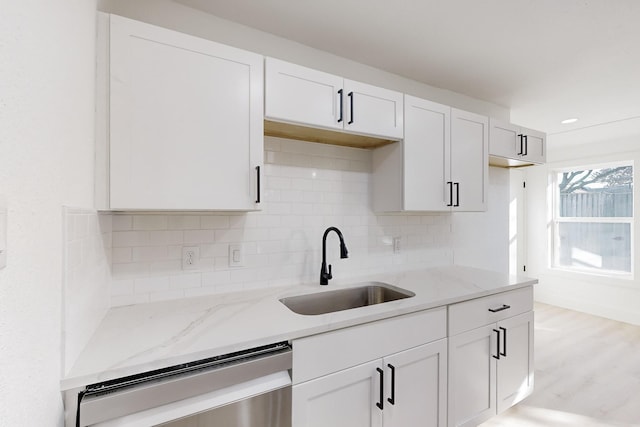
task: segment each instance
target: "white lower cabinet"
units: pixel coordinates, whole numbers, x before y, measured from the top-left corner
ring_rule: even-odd
[[[533,326],[534,314],[529,307],[527,291],[514,291],[450,306],[449,366],[448,383],[448,426],[475,426],[519,402],[533,392]],[[479,319],[486,321],[475,328],[452,334],[452,328],[464,327]],[[465,317],[460,321],[454,321],[455,317]],[[497,321],[485,322],[492,317]],[[483,310],[488,312],[490,316],[485,316]]]
[[[532,393],[534,382],[534,335],[533,288],[528,286],[522,288],[457,303],[448,306],[342,329],[293,341],[292,427],[473,427],[519,402]]]
[[[379,387],[376,368],[380,368],[381,363],[376,360],[307,382],[292,387],[292,427],[299,427],[375,427],[382,426],[381,414],[375,404]]]
[[[446,311],[445,307],[365,324],[293,341],[292,427],[395,427],[446,426],[447,368]]]
[[[446,393],[447,351],[446,338],[435,342],[420,346],[309,381],[293,387],[293,427],[372,427],[433,426],[444,427],[446,423]]]

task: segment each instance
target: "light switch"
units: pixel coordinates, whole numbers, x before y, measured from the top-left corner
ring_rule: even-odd
[[[0,196],[0,269],[6,267],[7,255],[7,206],[4,197]]]
[[[242,244],[229,244],[229,267],[244,267],[244,257],[243,248]]]

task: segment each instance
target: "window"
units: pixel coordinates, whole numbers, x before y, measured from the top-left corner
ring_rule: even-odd
[[[553,263],[554,267],[576,271],[613,275],[631,275],[633,260],[633,164],[627,163],[614,165],[558,170],[554,172],[554,252]]]

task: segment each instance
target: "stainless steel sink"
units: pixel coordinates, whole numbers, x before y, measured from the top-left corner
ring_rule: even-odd
[[[398,300],[415,296],[413,292],[380,282],[365,282],[360,286],[330,291],[283,298],[279,300],[293,312],[304,315],[317,315],[340,311],[377,304]]]

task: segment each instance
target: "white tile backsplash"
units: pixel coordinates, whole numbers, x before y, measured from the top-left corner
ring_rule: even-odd
[[[339,260],[337,236],[331,234],[328,239],[327,254],[335,276],[345,278],[368,273],[451,264],[451,216],[447,214],[393,214],[377,215],[371,211],[371,154],[368,150],[265,137],[264,200],[261,212],[237,213],[113,214],[113,242],[111,302],[112,306],[290,284],[317,280],[320,268],[322,234],[328,226],[338,226],[342,231],[349,250],[349,259]],[[201,259],[198,270],[183,271],[181,267],[181,246],[199,246]],[[228,247],[229,243],[243,243],[246,267],[228,267]],[[401,237],[401,253],[393,254],[393,237]]]

